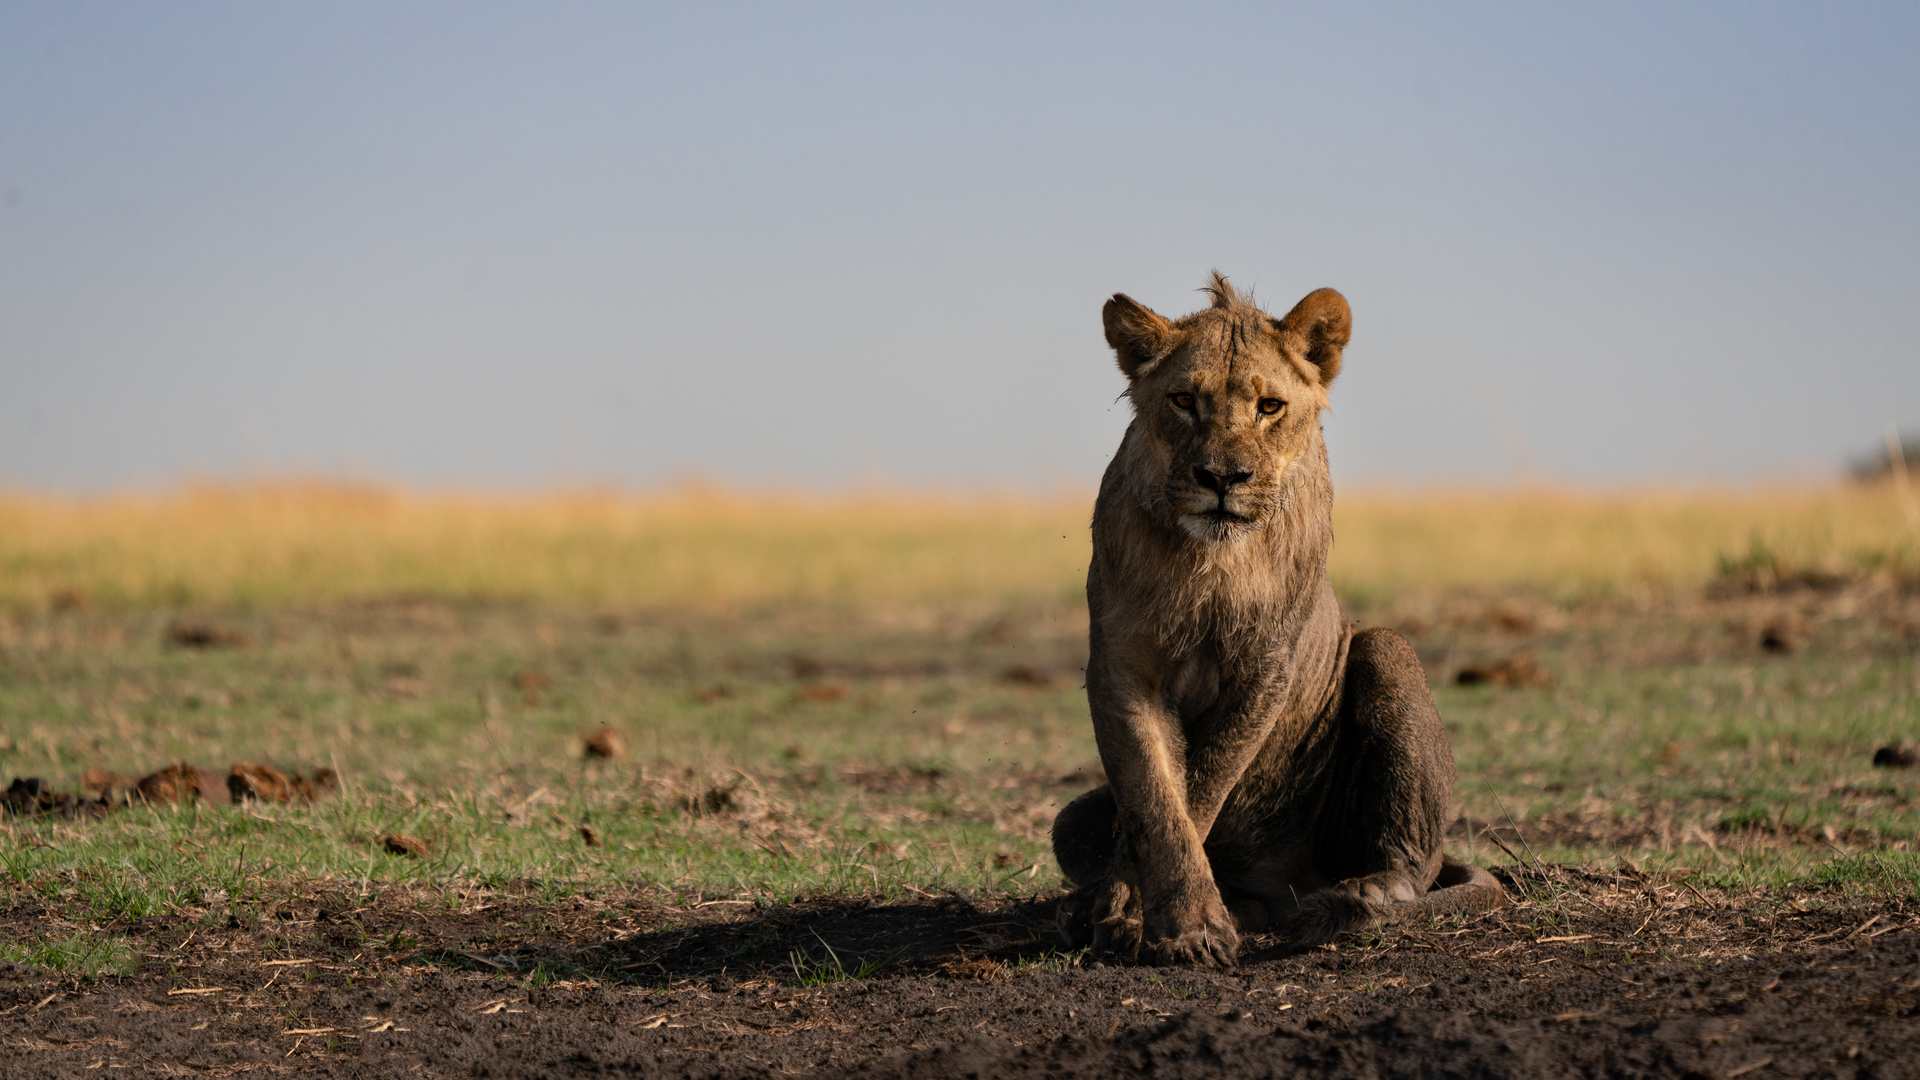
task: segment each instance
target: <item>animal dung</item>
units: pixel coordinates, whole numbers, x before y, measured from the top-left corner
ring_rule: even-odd
[[[125,801],[140,781],[137,777],[114,772],[95,766],[89,766],[82,775],[81,790],[109,802]]]
[[[180,647],[202,649],[243,647],[250,643],[249,637],[241,632],[206,622],[186,620],[177,620],[169,624],[164,636],[168,643]]]
[[[1015,663],[1006,668],[1002,675],[1002,681],[1016,685],[1038,688],[1045,688],[1053,686],[1056,678],[1053,673],[1039,667],[1023,663]]]
[[[287,802],[292,798],[293,786],[286,774],[270,766],[250,763],[241,763],[233,765],[227,778],[227,786],[233,802],[238,803],[250,799],[275,802]]]
[[[624,739],[616,732],[609,728],[603,727],[583,737],[583,756],[590,759],[610,760],[624,756],[626,747]]]
[[[232,802],[239,803],[248,800],[271,802],[313,802],[338,790],[338,774],[332,768],[319,768],[308,777],[296,773],[290,776],[270,766],[250,763],[239,763],[232,766],[226,781]]]
[[[1872,760],[1873,766],[1893,768],[1911,768],[1920,763],[1920,754],[1912,746],[1902,743],[1886,745],[1875,751]]]
[[[91,606],[91,598],[86,591],[76,588],[63,588],[54,591],[49,597],[49,605],[54,612],[65,613],[84,610]]]
[[[197,803],[228,805],[250,800],[273,802],[313,802],[339,791],[339,776],[332,768],[319,768],[304,776],[257,763],[235,763],[225,773],[180,762],[138,778],[95,766],[85,769],[80,785],[87,798],[56,792],[38,777],[16,781],[6,808],[16,813],[58,812],[66,816],[101,816],[114,807],[136,802],[154,805]]]
[[[1784,655],[1794,653],[1798,647],[1798,635],[1792,626],[1784,623],[1772,623],[1763,628],[1759,643],[1763,651],[1774,654]]]
[[[393,854],[411,858],[427,858],[431,853],[431,849],[425,841],[409,835],[396,833],[382,836],[380,842],[386,851]]]
[[[850,694],[848,688],[841,684],[828,682],[826,683],[813,683],[801,687],[798,693],[799,699],[810,702],[832,702],[842,700]]]
[[[1455,678],[1458,685],[1490,685],[1512,687],[1543,687],[1552,685],[1551,675],[1542,667],[1531,653],[1522,651],[1507,659],[1462,669]]]
[[[134,787],[134,793],[140,800],[152,804],[174,804],[199,801],[211,803],[230,802],[226,777],[214,770],[201,769],[183,762],[162,769],[143,777]]]
[[[112,807],[106,799],[92,800],[77,798],[70,793],[56,792],[40,778],[15,778],[7,790],[0,794],[0,809],[11,815],[31,817],[46,815],[56,815],[63,818],[95,818],[104,816]]]

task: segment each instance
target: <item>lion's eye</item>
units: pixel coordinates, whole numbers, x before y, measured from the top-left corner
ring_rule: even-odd
[[[1286,402],[1275,398],[1263,398],[1258,403],[1258,411],[1263,415],[1274,415],[1280,413],[1285,406]]]
[[[1195,404],[1195,397],[1190,393],[1181,392],[1170,395],[1170,401],[1177,407],[1183,410],[1191,411]]]

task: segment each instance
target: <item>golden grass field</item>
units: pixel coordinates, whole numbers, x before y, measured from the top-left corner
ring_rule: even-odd
[[[182,605],[253,606],[296,600],[402,594],[542,599],[638,606],[721,608],[797,602],[863,606],[1070,598],[1079,591],[1086,564],[1091,493],[1045,497],[873,494],[818,496],[691,489],[652,494],[561,492],[523,495],[420,493],[337,482],[191,486],[160,494],[87,497],[0,493],[0,607],[26,612],[85,603],[115,608]],[[1733,490],[1446,490],[1342,493],[1337,503],[1333,577],[1344,595],[1381,598],[1413,590],[1523,587],[1563,597],[1697,587],[1758,543],[1792,566],[1847,572],[1884,564],[1911,570],[1917,536],[1896,489],[1887,484]]]

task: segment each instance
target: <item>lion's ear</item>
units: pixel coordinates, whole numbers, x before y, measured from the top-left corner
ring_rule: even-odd
[[[1173,331],[1171,324],[1161,316],[1123,294],[1115,294],[1103,307],[1102,316],[1106,340],[1114,350],[1121,370],[1131,380],[1138,378],[1168,353]]]
[[[1340,293],[1330,288],[1321,288],[1307,295],[1287,315],[1274,321],[1274,325],[1286,344],[1297,350],[1317,371],[1321,387],[1329,385],[1340,370],[1343,349],[1351,337],[1351,315],[1348,303]]]

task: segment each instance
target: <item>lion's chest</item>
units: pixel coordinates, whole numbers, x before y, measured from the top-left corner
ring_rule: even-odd
[[[1211,712],[1221,697],[1223,677],[1220,649],[1211,645],[1203,645],[1176,659],[1170,668],[1163,688],[1162,699],[1169,711],[1184,721],[1190,721],[1204,716]]]

